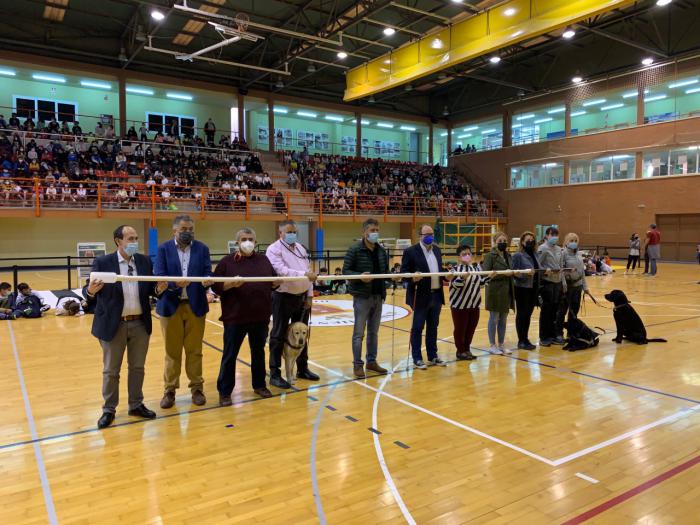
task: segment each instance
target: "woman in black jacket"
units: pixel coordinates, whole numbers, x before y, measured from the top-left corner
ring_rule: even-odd
[[[537,303],[539,280],[538,272],[536,270],[533,275],[515,275],[516,328],[518,339],[518,349],[533,350],[537,347],[530,342],[528,334],[534,308]],[[539,269],[539,264],[535,252],[535,235],[529,231],[525,231],[520,238],[519,251],[513,255],[513,270]]]

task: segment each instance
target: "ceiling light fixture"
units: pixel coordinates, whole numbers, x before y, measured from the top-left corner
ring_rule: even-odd
[[[651,57],[647,57],[642,60],[642,64],[645,66],[649,66],[653,64],[654,63],[654,59]]]
[[[317,114],[312,112],[302,111],[297,111],[296,115],[297,114],[299,116],[311,118],[316,118],[317,116]]]
[[[100,89],[111,89],[111,84],[107,83],[93,81],[89,81],[81,80],[80,82],[81,86],[86,87]]]
[[[60,77],[56,76],[41,74],[32,74],[32,78],[35,80],[46,81],[50,82],[65,83],[66,81],[64,77]]]
[[[504,15],[509,17],[515,15],[517,11],[516,9],[511,7],[512,8],[509,8],[505,9],[503,13]]]
[[[581,76],[577,75],[572,78],[572,82],[575,84],[581,83],[583,80],[583,78]]]
[[[284,88],[284,83],[281,78],[282,77],[279,77],[275,84],[276,89],[280,89]]]
[[[568,40],[573,38],[574,37],[576,33],[574,29],[570,27],[567,27],[563,33],[563,35],[562,33],[563,38]]]
[[[310,73],[315,73],[316,71],[316,66],[312,63],[310,63],[307,67],[307,72]]]
[[[445,105],[442,114],[444,116],[448,116],[449,114],[449,110],[447,105]]]
[[[657,0],[656,5],[662,7],[668,5],[673,1],[671,0]]]
[[[384,35],[389,36],[390,36],[394,35],[396,31],[394,28],[390,27],[385,27],[383,30]]]
[[[346,58],[347,58],[348,54],[347,53],[343,51],[339,51],[337,54],[337,57],[342,60]]]
[[[192,95],[169,92],[167,94],[166,92],[166,97],[172,99],[188,101],[192,101],[193,97],[191,96]]]
[[[151,11],[151,16],[154,20],[158,22],[162,21],[165,17],[165,15],[160,11],[155,9]]]
[[[130,87],[128,86],[124,89],[127,93],[143,95],[152,96],[154,95],[154,91],[149,89],[136,87]]]
[[[494,55],[489,58],[489,61],[493,64],[497,64],[502,60],[500,56]]]
[[[406,131],[410,131],[412,132],[416,131],[416,129],[415,127],[402,125],[401,127],[400,125],[400,130]]]

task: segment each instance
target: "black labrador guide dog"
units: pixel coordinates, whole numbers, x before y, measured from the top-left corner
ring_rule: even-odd
[[[607,301],[614,304],[613,313],[617,331],[617,336],[612,340],[617,343],[622,343],[623,339],[642,345],[651,342],[668,342],[664,339],[657,338],[653,339],[648,339],[646,329],[640,317],[634,309],[623,291],[619,290],[613,290],[604,296]]]

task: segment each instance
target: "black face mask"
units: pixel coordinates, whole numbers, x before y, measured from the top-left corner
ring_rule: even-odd
[[[180,242],[184,245],[188,245],[191,244],[194,239],[194,233],[190,231],[183,231],[178,234],[178,238]]]
[[[535,244],[534,241],[528,241],[524,243],[524,248],[526,252],[530,253],[534,251]]]
[[[500,242],[496,244],[499,251],[505,251],[507,248],[507,243],[505,242]]]

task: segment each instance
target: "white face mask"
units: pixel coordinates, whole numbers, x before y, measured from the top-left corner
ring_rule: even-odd
[[[244,240],[246,241],[242,241],[239,245],[241,252],[246,255],[250,255],[253,251],[255,247],[255,243],[254,242],[249,240]]]

